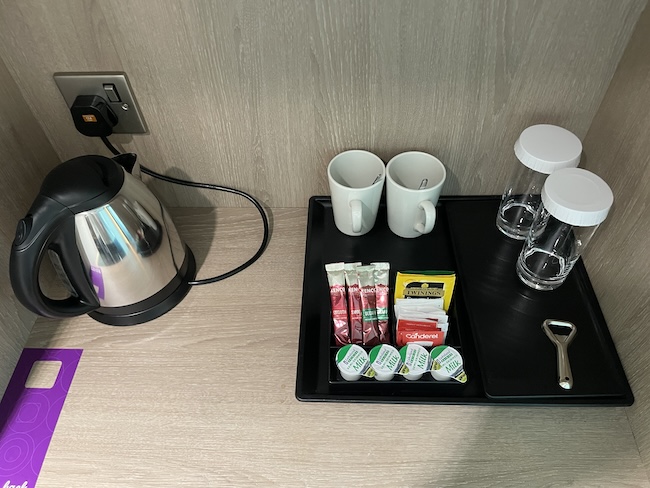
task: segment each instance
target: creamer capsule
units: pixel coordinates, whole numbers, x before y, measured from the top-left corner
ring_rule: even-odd
[[[449,346],[444,345],[435,347],[431,350],[430,355],[432,361],[431,368],[431,374],[433,378],[439,381],[446,381],[453,379],[461,383],[467,383],[467,376],[463,368],[463,359],[460,353],[455,349]]]

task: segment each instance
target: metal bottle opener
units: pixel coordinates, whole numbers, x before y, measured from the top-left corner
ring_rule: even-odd
[[[557,351],[558,384],[565,389],[571,389],[573,385],[573,379],[567,351],[568,347],[574,338],[577,332],[577,328],[573,323],[561,320],[547,319],[542,323],[542,328],[546,335],[556,347]],[[569,330],[569,334],[556,334],[550,328],[553,327],[557,330],[561,328],[565,328]]]

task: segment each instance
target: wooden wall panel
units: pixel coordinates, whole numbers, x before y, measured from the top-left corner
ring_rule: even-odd
[[[634,434],[647,470],[650,474],[650,319],[650,257],[648,251],[650,236],[650,59],[647,52],[650,41],[650,10],[645,9],[610,87],[585,140],[587,168],[603,177],[612,187],[615,197],[614,207],[588,250],[586,261],[602,306],[636,396],[636,402],[628,411]]]
[[[0,57],[0,192],[2,204],[0,206],[0,396],[4,391],[20,353],[26,341],[35,319],[34,315],[26,311],[15,299],[8,279],[9,253],[18,220],[24,215],[36,194],[46,170],[58,161],[58,157],[26,103]]]
[[[562,124],[583,138],[601,101],[645,0],[605,1],[457,1],[273,0],[269,1],[145,0],[61,0],[56,2],[26,1],[0,3],[0,52],[61,158],[105,150],[101,145],[76,133],[51,76],[55,71],[126,70],[150,128],[150,135],[114,138],[126,148],[139,152],[142,162],[160,171],[240,187],[257,195],[271,206],[306,206],[309,195],[328,193],[325,169],[330,158],[343,149],[364,148],[377,152],[385,161],[402,150],[417,149],[433,152],[449,167],[449,181],[444,190],[446,194],[499,193],[513,158],[512,146],[519,132],[530,124],[544,122]],[[247,204],[239,200],[199,196],[197,191],[157,186],[171,205]]]

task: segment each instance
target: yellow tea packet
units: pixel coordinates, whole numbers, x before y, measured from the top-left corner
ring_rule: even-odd
[[[443,298],[443,308],[446,313],[448,311],[453,294],[456,278],[455,272],[451,271],[405,271],[397,273],[395,287],[394,299],[409,298]]]

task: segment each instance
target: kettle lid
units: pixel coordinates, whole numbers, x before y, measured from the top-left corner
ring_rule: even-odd
[[[66,207],[74,213],[78,213],[102,206],[112,200],[122,187],[125,178],[123,169],[112,159],[98,155],[86,155],[71,159],[57,166],[45,177],[40,190],[41,195],[48,197]]]

